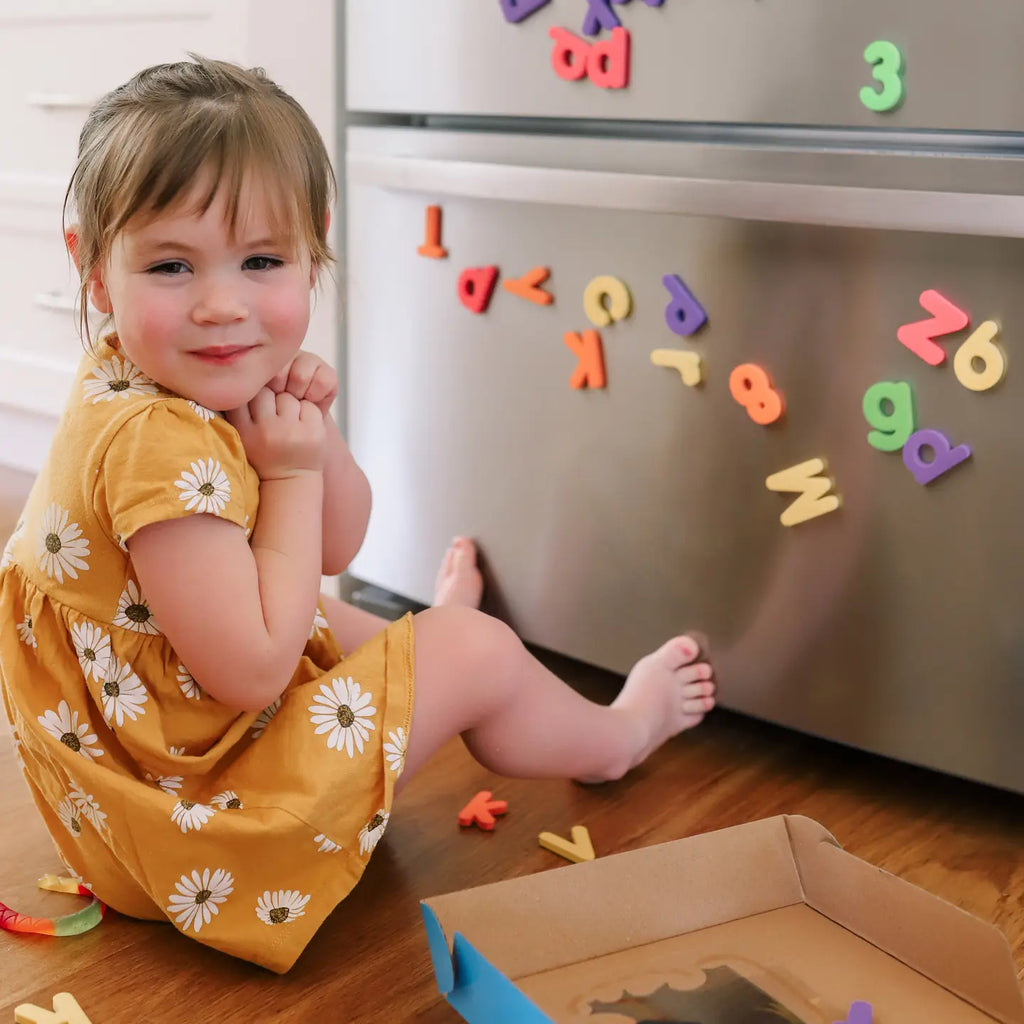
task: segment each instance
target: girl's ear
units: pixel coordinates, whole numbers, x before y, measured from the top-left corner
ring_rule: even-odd
[[[65,229],[64,235],[67,249],[78,270],[80,271],[80,263],[78,255],[78,230],[76,225]]]
[[[102,278],[101,267],[96,267],[91,274],[87,282],[87,293],[90,302],[100,313],[109,314],[113,312],[109,295]]]

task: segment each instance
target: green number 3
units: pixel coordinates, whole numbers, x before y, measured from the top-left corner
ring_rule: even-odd
[[[872,76],[883,85],[880,92],[865,85],[860,91],[860,99],[864,106],[873,111],[882,112],[894,109],[902,102],[904,93],[903,68],[903,58],[899,49],[889,41],[879,40],[868,45],[864,52],[864,60],[873,66]]]

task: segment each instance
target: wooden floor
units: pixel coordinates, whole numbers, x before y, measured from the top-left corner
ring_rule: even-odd
[[[1020,978],[1024,973],[1024,798],[855,752],[726,712],[716,712],[700,728],[672,742],[624,781],[603,787],[497,779],[475,765],[458,742],[451,743],[408,786],[396,805],[389,829],[356,892],[336,910],[293,970],[282,978],[205,949],[161,924],[135,922],[112,914],[96,929],[80,937],[64,939],[0,936],[0,1021],[11,1020],[13,1006],[24,1001],[47,1005],[54,991],[72,991],[94,1024],[218,1024],[222,1022],[458,1022],[435,989],[418,904],[419,898],[560,866],[563,862],[537,845],[537,833],[545,829],[567,835],[572,825],[586,823],[599,856],[783,813],[805,814],[824,824],[848,850],[999,926],[1009,938]],[[0,734],[0,899],[28,912],[55,914],[67,911],[69,898],[37,893],[36,877],[61,868],[17,774],[8,735]],[[509,801],[509,811],[492,833],[458,829],[456,812],[480,788]],[[553,658],[550,663],[588,695],[608,700],[617,688],[614,677]],[[12,526],[10,490],[20,484],[0,474],[0,534]]]

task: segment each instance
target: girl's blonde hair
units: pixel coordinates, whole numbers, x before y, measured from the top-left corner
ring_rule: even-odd
[[[244,189],[255,179],[268,188],[277,230],[292,244],[307,243],[316,270],[334,260],[326,238],[328,213],[336,193],[336,182],[323,140],[304,109],[257,68],[250,69],[190,54],[191,61],[149,67],[99,100],[89,114],[79,137],[78,161],[64,199],[65,228],[71,203],[77,228],[76,255],[80,273],[79,326],[84,341],[91,345],[87,312],[88,278],[109,254],[115,237],[135,215],[157,215],[209,179],[196,211],[204,213],[222,189],[226,189],[229,228],[235,230]]]

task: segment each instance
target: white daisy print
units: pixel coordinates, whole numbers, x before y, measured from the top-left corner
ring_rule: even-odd
[[[165,793],[172,796],[176,796],[184,781],[184,776],[154,776],[146,772],[145,777],[146,781],[152,782]]]
[[[328,621],[319,607],[316,610],[314,619],[309,638],[312,639],[320,635],[323,630],[328,628]]]
[[[174,756],[181,756],[185,754],[185,746],[180,746],[170,745],[168,749],[170,754]]]
[[[205,422],[209,422],[215,417],[216,413],[204,406],[192,400],[188,400],[188,404],[196,414]]]
[[[110,402],[117,398],[126,399],[134,394],[158,394],[158,387],[128,360],[114,355],[111,359],[99,363],[93,370],[91,376],[83,382],[84,400],[92,399],[92,405],[102,401]]]
[[[399,727],[395,730],[388,733],[388,741],[384,743],[383,748],[390,769],[400,775],[404,768],[407,745],[407,736],[403,727]]]
[[[98,803],[92,795],[85,792],[74,781],[69,779],[71,786],[69,797],[74,806],[98,829],[105,827],[106,813],[102,811]]]
[[[251,734],[251,739],[258,739],[281,707],[282,699],[278,698],[262,711],[253,722],[253,726]]]
[[[166,911],[174,916],[174,920],[186,930],[190,927],[197,933],[219,912],[218,906],[224,903],[233,890],[233,877],[231,873],[219,868],[213,871],[207,868],[201,874],[196,870],[192,871],[191,876],[183,875],[175,885],[177,892],[170,895]]]
[[[189,470],[183,471],[180,479],[174,485],[182,491],[178,498],[186,503],[186,510],[220,515],[230,499],[231,491],[230,481],[222,469],[219,461],[210,458],[204,461],[192,462]]]
[[[267,891],[259,898],[256,908],[256,914],[264,924],[273,925],[289,922],[304,915],[304,909],[310,898],[310,894],[304,896],[297,890],[280,890],[272,892]]]
[[[314,842],[319,844],[317,852],[334,853],[340,851],[342,847],[328,838],[323,834],[319,834],[314,837]]]
[[[64,573],[77,581],[78,575],[77,570],[87,571],[89,567],[86,558],[90,553],[89,543],[76,522],[69,522],[69,512],[55,503],[51,503],[44,514],[38,535],[37,548],[40,569],[60,583],[64,583]]]
[[[177,667],[177,680],[181,691],[184,696],[189,699],[199,700],[203,692],[201,688],[189,671],[181,663]]]
[[[138,632],[153,635],[159,635],[160,631],[145,599],[134,581],[128,580],[119,598],[117,611],[113,618],[113,624]]]
[[[211,798],[211,804],[222,810],[233,809],[243,809],[243,803],[236,793],[231,790],[227,790]]]
[[[54,737],[74,751],[89,760],[102,756],[104,751],[97,746],[97,737],[91,733],[88,722],[79,723],[79,711],[72,711],[66,700],[60,700],[57,711],[47,709],[43,716],[38,716],[37,721]]]
[[[252,529],[250,525],[250,516],[246,515],[244,519],[243,527],[246,538],[250,536]]]
[[[14,546],[23,534],[25,525],[24,520],[19,520],[14,531],[9,538],[0,557],[0,569],[4,568],[13,562],[13,550]]]
[[[71,631],[72,642],[86,681],[92,678],[98,682],[106,679],[110,654],[110,639],[95,625],[86,622],[72,626]]]
[[[26,615],[23,621],[17,624],[16,627],[20,640],[30,647],[37,648],[38,644],[33,631],[33,625],[31,616]]]
[[[359,832],[360,850],[361,854],[372,852],[383,834],[389,819],[389,814],[381,808]]]
[[[183,799],[179,799],[172,812],[171,819],[178,824],[183,834],[192,829],[199,830],[216,812],[215,807]]]
[[[111,657],[108,672],[108,676],[101,689],[101,699],[104,717],[109,724],[113,722],[118,726],[122,726],[126,717],[134,721],[146,712],[143,706],[149,699],[147,690],[135,673],[128,662],[121,663],[116,657]]]
[[[61,802],[57,810],[59,819],[73,837],[77,839],[81,838],[82,832],[81,816],[80,812],[69,797],[65,797]]]
[[[346,680],[339,677],[332,680],[331,685],[321,684],[320,693],[314,699],[315,703],[307,708],[311,713],[311,722],[316,725],[315,734],[328,733],[327,746],[340,751],[344,748],[350,757],[354,757],[354,749],[362,753],[370,731],[376,728],[372,718],[377,709],[369,704],[373,695],[369,692],[363,693],[359,684],[350,677]]]

